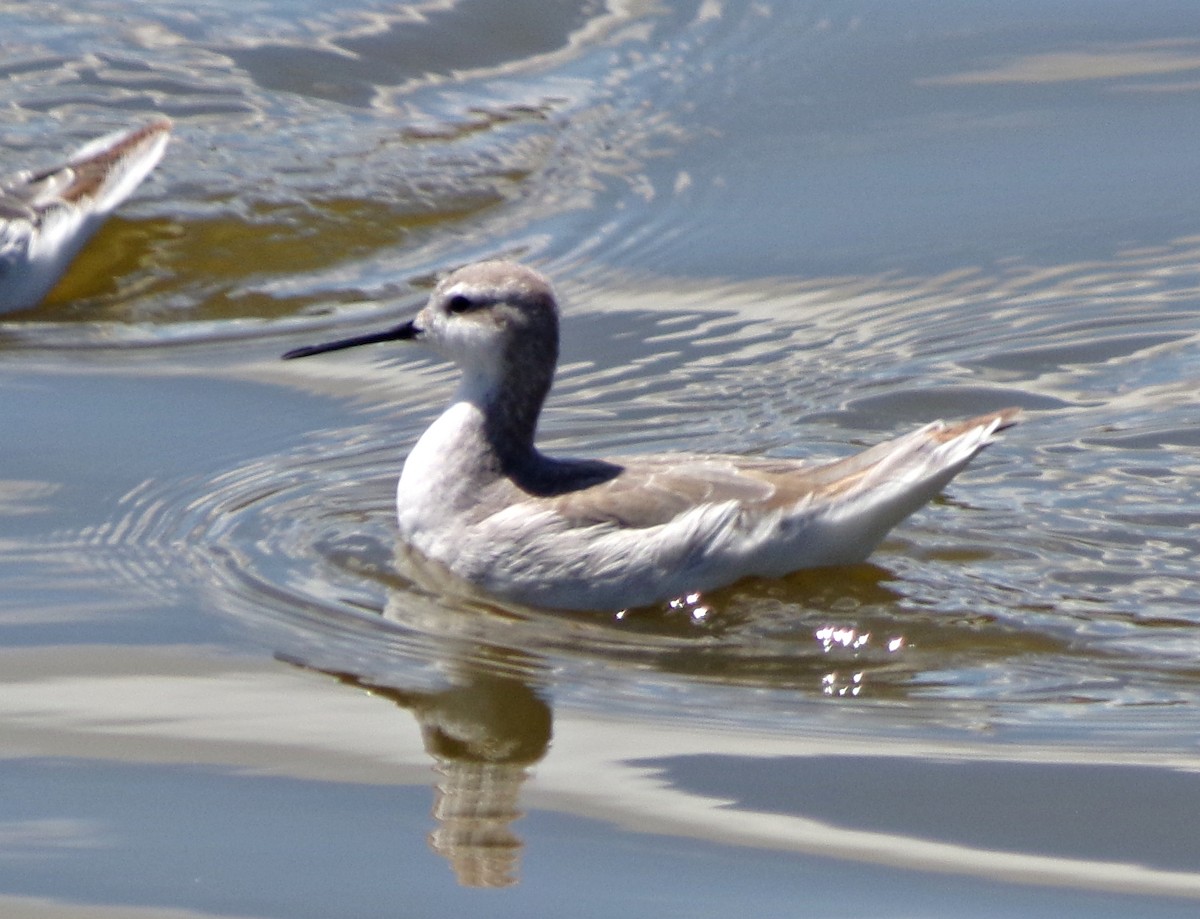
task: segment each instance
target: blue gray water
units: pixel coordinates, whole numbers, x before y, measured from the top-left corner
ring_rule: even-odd
[[[1193,916],[1200,872],[1192,814],[1200,800],[1199,462],[1200,188],[1192,173],[1200,132],[1200,14],[1188,3],[781,3],[463,2],[347,5],[212,4],[17,4],[0,9],[0,168],[42,165],[89,137],[160,111],[178,126],[164,164],[90,246],[45,305],[0,321],[0,788],[0,908],[37,916],[531,915],[657,915]],[[753,582],[649,610],[578,616],[504,610],[418,588],[393,542],[392,484],[406,450],[450,393],[450,370],[398,346],[283,364],[282,350],[409,316],[440,270],[494,254],[527,260],[554,278],[565,305],[563,364],[541,432],[546,449],[570,454],[698,449],[794,456],[839,455],[927,421],[1019,404],[1028,417],[861,567]]]

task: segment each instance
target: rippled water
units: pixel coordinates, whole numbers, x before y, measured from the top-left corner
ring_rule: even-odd
[[[1189,915],[1200,887],[1189,804],[1196,803],[1198,660],[1200,193],[1192,179],[1200,22],[1188,5],[872,5],[508,3],[477,1],[386,6],[42,4],[1,7],[4,166],[41,165],[72,144],[157,111],[174,118],[177,133],[162,167],[97,237],[45,305],[0,320],[5,440],[0,467],[0,622],[8,701],[0,704],[6,781],[26,794],[0,811],[0,891],[18,908],[55,910],[64,903],[246,915],[394,914],[398,884],[421,913],[526,913],[568,897],[585,914],[641,913],[658,893],[692,914],[793,915],[800,889],[814,911],[897,912],[896,890],[921,914],[1059,915],[1068,901],[1084,915]],[[656,608],[584,615],[510,609],[427,586],[394,542],[392,486],[404,453],[450,393],[449,369],[398,347],[283,365],[283,349],[408,316],[442,269],[491,254],[525,258],[553,276],[565,304],[563,363],[540,436],[552,453],[700,450],[834,457],[929,420],[1019,404],[1027,417],[861,567],[756,581]],[[280,868],[288,853],[321,865],[324,888]],[[100,787],[137,806],[92,806]]]

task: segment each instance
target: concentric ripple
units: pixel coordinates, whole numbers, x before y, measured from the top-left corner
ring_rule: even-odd
[[[114,523],[89,537],[94,546],[122,547],[126,576],[201,591],[206,608],[229,618],[279,655],[383,685],[431,689],[461,669],[495,671],[586,704],[660,707],[674,691],[704,699],[705,688],[754,688],[760,714],[784,711],[817,698],[844,697],[921,706],[951,702],[1022,708],[1024,719],[1068,701],[1126,705],[1167,704],[1191,698],[1195,690],[1182,650],[1146,668],[1155,641],[1194,641],[1195,626],[1185,619],[1141,623],[1113,613],[1103,614],[1071,585],[1021,584],[1021,578],[1041,565],[1037,550],[1022,550],[1020,526],[1000,505],[940,507],[931,511],[950,533],[920,525],[874,565],[825,572],[805,572],[777,581],[748,581],[711,595],[689,595],[655,608],[582,615],[510,608],[428,586],[396,544],[392,500],[398,452],[386,427],[367,423],[290,454],[275,456],[166,490],[145,487],[128,494]],[[986,476],[982,489],[1004,489],[999,480]],[[1056,593],[1057,606],[1039,599]]]

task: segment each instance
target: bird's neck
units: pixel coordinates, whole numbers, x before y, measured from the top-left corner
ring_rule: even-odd
[[[465,372],[455,395],[454,404],[464,406],[459,412],[460,420],[470,418],[474,424],[464,425],[462,433],[476,440],[499,474],[511,475],[513,470],[529,463],[537,455],[534,443],[538,420],[551,383],[551,374],[531,372],[535,368],[525,367],[518,372],[509,364],[510,371],[501,378],[480,376]]]
[[[448,407],[421,436],[406,462],[405,474],[411,466],[421,470],[421,479],[427,482],[441,479],[444,487],[456,483],[467,489],[478,487],[497,477],[513,477],[515,470],[527,467],[538,458],[534,442],[539,414],[549,386],[548,380],[533,386],[527,376],[501,383],[466,372]]]

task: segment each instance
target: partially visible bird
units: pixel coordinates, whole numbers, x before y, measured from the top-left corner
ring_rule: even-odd
[[[160,118],[139,127],[107,135],[82,146],[64,163],[38,172],[25,170],[0,180],[0,313],[36,307],[57,283],[79,251],[109,215],[136,189],[162,158],[172,126],[167,118]]]

